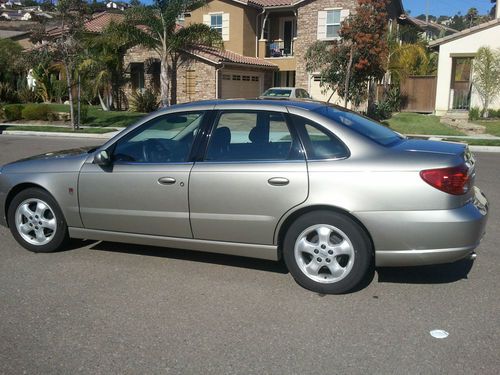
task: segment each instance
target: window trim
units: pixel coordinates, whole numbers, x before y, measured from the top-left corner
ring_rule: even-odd
[[[304,146],[300,136],[292,121],[289,112],[258,109],[218,109],[213,111],[212,111],[210,123],[207,127],[203,137],[203,141],[200,144],[195,160],[197,162],[216,164],[246,164],[269,163],[293,163],[298,162],[303,163],[307,160]],[[249,113],[247,112],[254,113],[263,112],[282,115],[292,138],[292,144],[287,159],[281,160],[271,160],[267,159],[257,160],[242,160],[228,161],[207,160],[208,149],[212,136],[216,129],[221,115],[225,113]],[[289,156],[294,153],[297,155],[301,155],[302,159],[288,159]]]

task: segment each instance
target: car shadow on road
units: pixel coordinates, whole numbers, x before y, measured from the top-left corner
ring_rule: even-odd
[[[387,267],[383,268],[377,268],[378,281],[382,283],[432,284],[449,283],[455,282],[463,279],[467,279],[474,262],[469,259],[465,259],[452,263],[427,266],[411,267],[392,268]]]
[[[233,267],[246,268],[275,273],[287,274],[288,270],[282,261],[277,262],[273,261],[250,258],[220,254],[169,248],[109,242],[102,241],[90,247],[91,250],[95,250],[130,254],[184,260],[196,262],[218,264]]]

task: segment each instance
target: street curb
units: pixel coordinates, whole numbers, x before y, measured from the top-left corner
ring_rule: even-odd
[[[33,136],[52,137],[59,137],[82,138],[90,138],[109,139],[113,137],[114,135],[118,134],[118,131],[100,134],[78,133],[54,132],[25,131],[11,130],[7,130],[2,132],[2,134],[9,135]]]
[[[500,153],[500,146],[479,146],[469,145],[469,149],[473,152],[479,152],[496,153]]]

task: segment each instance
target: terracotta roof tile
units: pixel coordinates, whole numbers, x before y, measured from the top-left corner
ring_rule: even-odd
[[[124,14],[106,12],[102,12],[94,15],[91,19],[85,22],[85,27],[87,31],[92,32],[99,33],[103,31],[112,21],[118,22],[124,19]]]
[[[298,1],[290,0],[248,0],[248,3],[256,5],[261,7],[265,7],[284,6],[291,5]]]
[[[201,47],[201,46],[188,52],[192,54],[211,61],[215,63],[224,63],[224,62],[256,66],[260,66],[264,68],[277,68],[276,65],[266,60],[260,58],[244,56],[228,50],[222,50],[217,48],[209,47]]]

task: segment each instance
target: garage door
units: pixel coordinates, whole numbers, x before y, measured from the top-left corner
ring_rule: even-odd
[[[262,74],[254,72],[248,72],[229,70],[222,70],[221,89],[221,98],[225,99],[232,98],[256,98],[261,94]]]
[[[309,91],[311,96],[314,100],[325,101],[326,103],[330,97],[332,93],[332,90],[328,90],[324,93],[324,88],[320,86],[321,82],[321,77],[318,75],[314,75],[310,76],[310,87]],[[331,98],[330,102],[333,102],[334,97],[337,97],[337,95],[333,95],[335,96]]]

